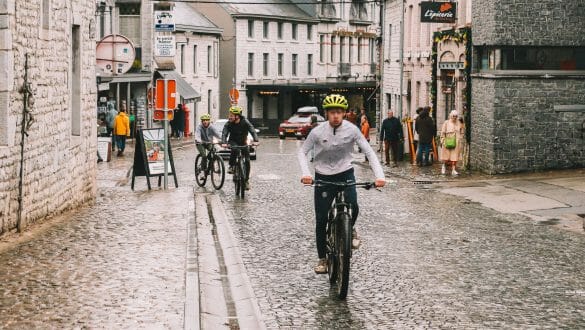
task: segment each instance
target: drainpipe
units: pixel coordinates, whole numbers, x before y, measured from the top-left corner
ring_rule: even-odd
[[[403,109],[403,79],[404,69],[403,65],[404,59],[403,55],[404,51],[404,16],[405,18],[404,11],[405,8],[404,4],[405,0],[401,0],[401,10],[400,33],[400,39],[399,62],[400,67],[399,71],[400,77],[399,106],[399,118],[401,118]]]
[[[382,105],[384,98],[382,91],[383,82],[384,82],[383,78],[384,68],[383,70],[384,62],[384,45],[383,40],[385,40],[385,23],[384,19],[385,13],[385,6],[386,0],[382,0],[380,3],[380,22],[381,30],[379,53],[379,57],[378,78],[380,82],[378,89],[378,96],[379,94],[377,105],[378,115],[377,130],[379,134],[382,120]]]
[[[24,150],[25,136],[28,137],[27,131],[30,127],[33,121],[33,118],[30,112],[29,107],[30,98],[32,95],[32,91],[28,79],[28,52],[25,55],[25,65],[24,84],[21,90],[23,94],[23,109],[21,125],[20,157],[19,182],[18,208],[17,223],[17,231],[21,233],[24,226],[22,219],[23,205],[23,195],[24,165]]]

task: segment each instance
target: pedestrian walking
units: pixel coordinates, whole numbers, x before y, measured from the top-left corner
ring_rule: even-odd
[[[112,151],[115,151],[115,134],[113,134],[114,121],[118,113],[115,109],[113,105],[114,104],[108,103],[107,108],[108,108],[107,112],[106,117],[108,132],[108,136],[111,136],[111,147]]]
[[[121,107],[119,114],[115,118],[113,127],[113,131],[115,138],[118,150],[117,157],[122,156],[125,149],[126,138],[130,136],[130,120],[125,111],[125,107]]]
[[[412,124],[413,142],[416,158],[418,161],[419,147],[419,135],[416,129],[416,124],[418,118],[419,118],[421,111],[422,113],[423,108],[420,107],[416,109],[416,113],[413,118]],[[423,165],[417,162],[417,165]]]
[[[402,126],[399,119],[394,116],[394,111],[388,111],[388,117],[383,120],[381,127],[379,141],[384,141],[385,162],[386,166],[390,164],[390,154],[389,156],[390,148],[392,151],[392,165],[397,168],[397,164],[399,153],[399,145],[403,140],[403,133]]]
[[[456,170],[456,164],[460,159],[460,155],[463,132],[463,127],[458,119],[458,112],[454,110],[450,112],[449,119],[444,122],[442,128],[440,136],[441,140],[441,159],[443,162],[441,174],[445,175],[447,172],[447,166],[451,166],[451,175],[455,176],[459,174]]]
[[[433,119],[429,116],[430,108],[426,107],[421,109],[420,113],[415,123],[415,130],[419,136],[419,140],[416,161],[419,166],[429,166],[433,164],[429,160],[432,149],[432,142],[436,135],[436,126]]]
[[[364,113],[362,116],[361,114],[361,132],[364,137],[368,143],[370,142],[370,138],[369,134],[370,130],[370,125],[367,117]],[[368,159],[366,154],[365,157],[365,162],[368,162]],[[362,151],[360,147],[360,152],[362,152]]]

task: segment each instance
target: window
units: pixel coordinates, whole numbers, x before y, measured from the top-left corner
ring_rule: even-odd
[[[312,40],[313,30],[313,26],[310,24],[308,24],[307,27],[307,40]]]
[[[375,63],[375,44],[374,39],[369,39],[369,62],[371,63]]]
[[[197,45],[194,45],[193,48],[193,73],[196,74],[197,72]]]
[[[336,46],[335,40],[335,36],[333,36],[331,37],[330,52],[330,61],[331,63],[335,62],[335,44]]]
[[[213,57],[212,47],[210,46],[208,46],[207,49],[207,63],[208,73],[212,73],[212,69]]]
[[[264,76],[268,76],[269,72],[269,55],[268,53],[264,53],[263,56],[263,74]]]
[[[293,40],[297,40],[298,38],[298,24],[294,23],[292,25],[292,38]]]
[[[248,36],[249,38],[253,38],[254,36],[254,20],[248,20]]]
[[[219,62],[218,64],[219,59],[219,55],[218,57],[219,51],[219,42],[214,40],[213,45],[212,59],[213,63],[213,76],[214,78],[218,78],[218,68]]]
[[[386,59],[391,59],[392,43],[392,24],[390,24],[388,30],[388,47]]]
[[[481,70],[564,70],[568,71],[585,70],[585,47],[504,47],[500,48],[488,47],[482,47],[478,48],[479,52],[480,66]]]
[[[132,41],[135,46],[141,46],[141,40],[142,42],[141,33],[142,29],[141,26],[140,7],[140,3],[135,4],[133,3],[123,3],[118,5],[119,13],[119,33],[125,36]]]
[[[279,53],[278,56],[278,75],[281,76],[283,75],[283,53]]]
[[[185,44],[181,44],[180,47],[180,70],[181,74],[184,74],[185,60]]]
[[[77,136],[81,136],[81,66],[80,27],[79,25],[72,25],[72,45],[70,62],[72,67],[70,71],[71,73],[70,91],[71,99],[70,109],[71,113],[71,135]]]
[[[263,37],[264,39],[268,39],[269,37],[269,22],[265,22],[267,21],[263,22]]]
[[[50,27],[50,18],[51,8],[50,10],[51,5],[50,0],[42,0],[42,7],[41,20],[41,24],[43,29],[49,29]]]
[[[278,22],[277,27],[277,36],[280,41],[283,37],[283,24],[282,22]]]
[[[321,63],[325,62],[325,37],[324,35],[320,35],[320,61]]]
[[[212,102],[212,90],[209,89],[207,92],[207,113],[210,114],[211,114]]]
[[[253,76],[254,70],[253,71],[254,59],[254,54],[252,53],[248,53],[248,76]]]
[[[357,61],[358,63],[362,63],[362,46],[363,38],[359,37],[361,38],[358,38],[357,51]]]
[[[349,37],[348,48],[348,62],[351,63],[352,63],[353,59],[353,38],[351,37]]]
[[[298,55],[296,54],[292,54],[292,76],[297,76],[297,65]]]
[[[344,51],[345,45],[345,37],[340,37],[339,50],[339,59],[340,63],[346,62],[345,61]]]
[[[312,76],[313,72],[313,54],[308,54],[307,57],[307,74],[308,76]]]

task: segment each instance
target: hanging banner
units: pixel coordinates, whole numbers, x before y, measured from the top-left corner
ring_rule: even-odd
[[[456,23],[457,3],[455,2],[420,2],[421,12],[421,23]]]

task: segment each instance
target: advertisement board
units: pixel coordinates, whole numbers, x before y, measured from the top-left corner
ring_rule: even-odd
[[[175,36],[170,36],[164,35],[166,36],[155,36],[155,56],[160,57],[174,57],[176,53]]]
[[[150,177],[159,177],[158,185],[161,186],[161,178],[164,174],[164,166],[165,152],[167,155],[167,173],[174,177],[175,186],[178,187],[178,183],[175,170],[170,142],[166,151],[164,147],[164,129],[159,128],[155,129],[143,129],[138,131],[138,136],[136,141],[133,167],[131,188],[134,189],[135,177],[140,176],[145,176],[147,180],[148,189],[151,190]]]
[[[175,22],[173,14],[171,11],[156,11],[154,12],[155,18],[154,20],[155,24],[155,31],[158,32],[174,32],[175,30]]]

